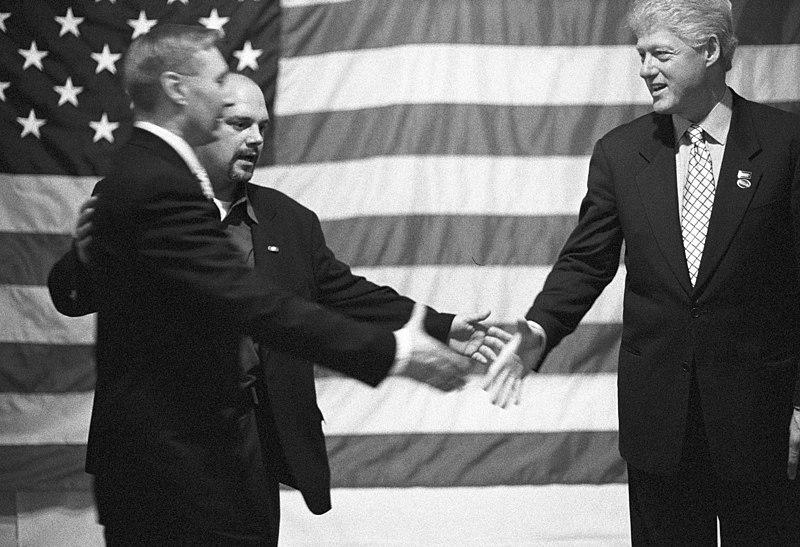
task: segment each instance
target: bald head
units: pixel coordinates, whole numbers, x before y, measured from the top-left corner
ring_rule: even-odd
[[[262,91],[254,81],[240,74],[230,74],[225,82],[232,103],[223,110],[223,121],[218,130],[218,138],[215,142],[196,148],[198,156],[208,173],[218,199],[231,201],[243,192],[244,186],[251,178],[264,143],[263,134],[269,119]]]

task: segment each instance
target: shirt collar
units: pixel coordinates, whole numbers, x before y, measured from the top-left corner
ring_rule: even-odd
[[[258,219],[252,204],[245,194],[233,202],[224,202],[214,197],[214,200],[223,215],[222,220],[224,221],[234,208],[243,203],[246,203],[246,212],[248,216],[254,223],[258,224]]]
[[[145,130],[154,134],[163,140],[175,150],[184,161],[192,173],[196,173],[200,171],[204,171],[203,167],[192,148],[183,138],[168,130],[151,122],[139,120],[133,123],[133,126]]]
[[[705,118],[697,123],[708,136],[715,142],[724,145],[731,124],[733,99],[731,89],[726,87],[726,89],[721,100],[716,104]],[[673,113],[672,118],[675,135],[675,140],[678,144],[690,126],[694,123],[679,116]]]

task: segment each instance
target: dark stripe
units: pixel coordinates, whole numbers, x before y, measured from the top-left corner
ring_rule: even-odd
[[[69,248],[71,244],[71,239],[70,235],[30,233],[18,233],[0,232],[0,280],[0,284],[33,285],[45,285],[49,271],[53,265]]]
[[[276,156],[280,163],[288,165],[305,163],[352,160],[379,156],[418,155],[537,156],[581,156],[590,155],[597,140],[610,130],[651,111],[651,105],[561,105],[515,106],[448,104],[405,104],[356,110],[289,115],[279,117],[275,124]],[[775,103],[778,108],[800,113],[800,101]]]
[[[86,449],[85,445],[73,445],[56,444],[52,445],[0,445],[0,491],[24,490],[29,491],[54,490],[85,490],[91,487],[91,478],[84,471],[85,455]]]
[[[509,106],[461,104],[423,104],[419,105],[397,105],[367,109],[282,116],[276,122],[276,156],[282,164],[290,164],[357,159],[378,156],[411,155],[546,156],[578,156],[591,154],[595,142],[609,130],[650,111],[650,105]]]
[[[333,436],[327,439],[332,475],[332,486],[342,488],[399,487],[467,487],[505,485],[596,484],[622,483],[626,482],[626,470],[617,448],[618,432],[557,432],[545,433],[418,434]]]
[[[405,215],[401,216],[376,216],[324,221],[323,228],[327,243],[339,259],[355,267],[432,265],[509,266],[527,265],[542,266],[553,264],[569,234],[577,223],[577,216],[534,216]]]
[[[591,484],[621,483],[625,481],[625,467],[617,451],[617,432],[557,432],[549,433],[413,434],[332,436],[327,438],[332,474],[332,486],[339,488],[400,487],[424,486],[431,487],[485,486],[502,485]],[[84,472],[85,445],[0,445],[0,491],[85,490],[91,488],[91,477]]]
[[[0,343],[0,393],[12,392],[21,393],[59,393],[91,391],[94,387],[96,376],[94,361],[94,347],[90,345],[68,345],[12,343]]]
[[[622,324],[583,324],[578,326],[574,333],[567,337],[550,353],[537,374],[578,374],[617,373],[619,347],[622,329]],[[340,374],[318,365],[315,369],[315,377],[320,378],[342,376]],[[502,323],[497,326],[511,333],[516,332],[515,325]],[[472,373],[478,375],[485,373],[485,367],[476,364]],[[520,303],[523,310],[526,303]]]
[[[472,44],[530,46],[593,46],[634,44],[635,40],[625,20],[629,3],[617,0],[512,0],[481,2],[470,0],[377,0],[368,2],[348,2],[288,8],[283,9],[283,56],[290,57],[340,51],[388,47],[409,44]],[[735,29],[742,45],[800,43],[800,10],[797,2],[776,2],[772,0],[734,1]]]

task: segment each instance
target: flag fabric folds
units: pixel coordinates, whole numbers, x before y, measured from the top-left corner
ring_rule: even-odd
[[[0,533],[33,534],[19,514],[59,504],[46,491],[88,493],[91,485],[82,468],[92,398],[94,318],[65,318],[51,306],[45,285],[49,268],[69,246],[77,209],[130,131],[131,111],[120,85],[121,56],[132,39],[164,21],[206,25],[224,32],[222,49],[233,70],[252,76],[265,90],[273,121],[272,138],[252,182],[280,189],[319,213],[329,245],[359,273],[446,312],[492,311],[492,321],[508,327],[527,310],[576,219],[593,143],[608,130],[650,110],[649,96],[638,76],[639,59],[623,19],[629,2],[609,0],[294,0],[32,0],[6,0],[0,4],[0,328]],[[446,394],[400,380],[389,380],[375,390],[319,368],[318,385],[336,492],[333,513],[384,499],[404,515],[440,506],[438,499],[493,499],[486,511],[504,513],[548,487],[566,484],[602,504],[604,488],[624,485],[626,472],[617,451],[616,371],[625,269],[622,259],[618,275],[580,325],[549,357],[541,373],[525,380],[523,406],[505,411],[491,407],[475,381],[460,393]],[[739,45],[728,82],[742,96],[800,113],[800,9],[798,2],[733,1]],[[484,537],[496,544],[511,544],[536,524],[507,524]],[[446,536],[469,545],[469,531]],[[76,504],[91,512],[90,497]]]

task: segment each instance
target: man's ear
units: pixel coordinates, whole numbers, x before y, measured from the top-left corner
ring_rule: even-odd
[[[720,60],[721,56],[721,49],[719,40],[717,36],[713,34],[707,41],[704,47],[705,51],[705,63],[707,67],[711,66],[715,63]]]
[[[172,71],[166,71],[159,76],[160,83],[163,91],[168,98],[177,104],[186,104],[186,94],[181,75]]]

